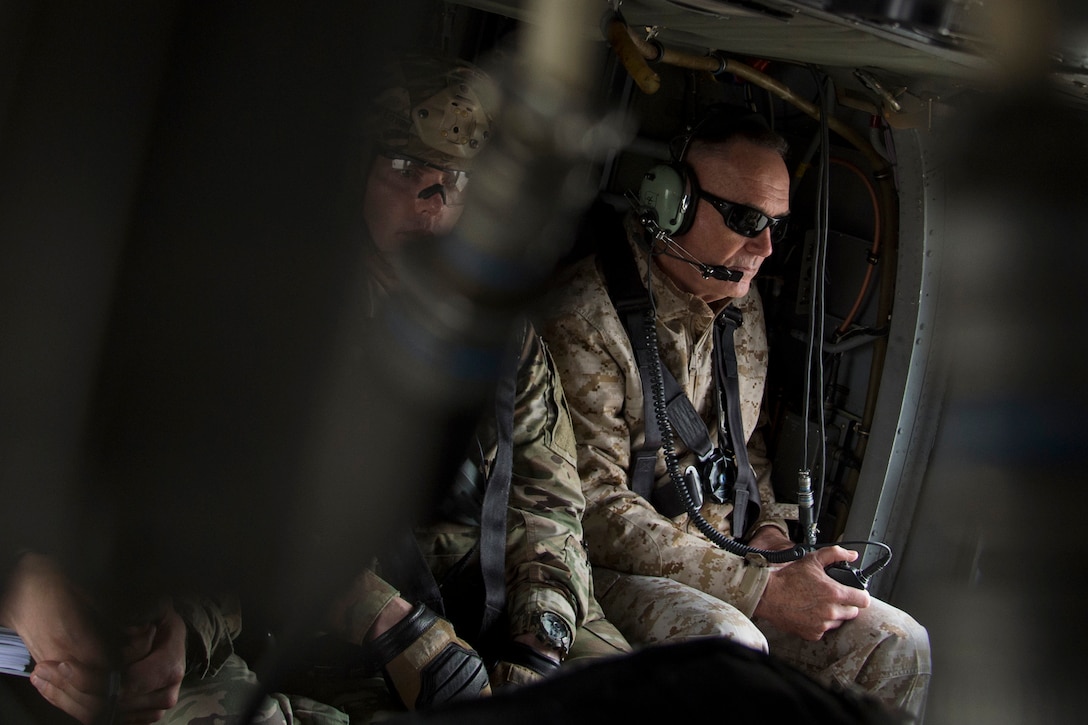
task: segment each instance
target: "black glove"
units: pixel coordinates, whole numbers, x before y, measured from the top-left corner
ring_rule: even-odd
[[[497,688],[509,685],[524,685],[541,680],[559,669],[560,663],[538,652],[530,646],[520,642],[510,642],[503,653],[503,657],[495,664],[491,674],[491,683]]]
[[[383,666],[387,682],[410,711],[458,700],[490,694],[491,690],[484,661],[468,643],[458,638],[451,624],[420,603],[402,620],[367,644],[369,655]]]

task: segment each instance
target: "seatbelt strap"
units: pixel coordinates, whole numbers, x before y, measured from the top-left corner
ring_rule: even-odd
[[[631,488],[639,495],[650,501],[653,491],[658,452],[661,446],[661,434],[653,406],[652,385],[649,355],[656,355],[658,351],[649,349],[648,338],[644,333],[644,326],[649,318],[649,310],[628,310],[626,314],[620,314],[630,337],[638,366],[644,397],[644,441],[642,446],[631,451]]]
[[[652,350],[645,326],[648,320],[653,325],[653,312],[649,293],[639,276],[636,264],[623,236],[617,235],[602,243],[600,261],[610,298],[628,334],[639,370],[644,402],[644,441],[641,447],[632,450],[630,485],[633,491],[654,504],[661,513],[672,518],[686,510],[670,487],[654,490],[656,464],[661,443],[661,436],[654,407],[651,373],[652,357],[660,354],[656,347]],[[715,453],[705,424],[667,366],[661,365],[668,418],[681,439],[703,462]]]
[[[630,488],[649,502],[653,492],[658,452],[661,446],[661,436],[653,406],[652,383],[650,373],[651,355],[659,355],[656,349],[651,350],[645,328],[647,322],[653,325],[653,313],[650,295],[641,281],[633,257],[627,248],[625,234],[612,234],[602,242],[599,260],[611,301],[629,336],[640,375],[644,404],[644,441],[642,446],[631,451]]]
[[[505,557],[507,534],[507,511],[512,474],[513,419],[520,355],[524,340],[524,332],[518,336],[519,343],[508,356],[510,361],[503,368],[495,394],[495,416],[497,440],[496,457],[485,489],[481,517],[480,548],[480,561],[484,590],[484,610],[481,621],[481,635],[487,632],[503,613],[506,599]]]
[[[726,417],[722,438],[729,441],[736,468],[736,480],[734,484],[734,503],[732,527],[733,537],[742,538],[750,522],[748,515],[751,506],[752,521],[757,517],[761,503],[755,475],[747,454],[747,443],[744,437],[743,422],[739,405],[739,378],[734,343],[734,334],[742,321],[742,313],[730,305],[720,313],[714,323],[714,347],[715,373],[720,401]]]

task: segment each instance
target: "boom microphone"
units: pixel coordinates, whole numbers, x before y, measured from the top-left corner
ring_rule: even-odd
[[[733,270],[720,265],[711,265],[695,262],[688,262],[699,268],[704,278],[712,278],[723,281],[730,282],[739,282],[743,277],[743,272],[738,270]]]
[[[699,269],[704,279],[708,279],[713,278],[717,280],[728,282],[738,282],[742,280],[744,272],[737,270],[733,270],[727,267],[720,265],[712,265],[701,262],[693,258],[689,259],[666,251],[661,251],[660,254],[685,262]],[[668,242],[684,253],[690,255],[685,250],[670,239],[669,238]]]
[[[683,253],[686,258],[663,250],[655,253],[671,257],[686,262],[699,269],[704,279],[712,278],[726,282],[740,282],[743,278],[743,271],[733,270],[721,265],[711,265],[698,261],[680,245],[663,229],[658,225],[655,212],[647,208],[639,207],[639,223],[645,227],[655,239],[663,244],[665,249],[674,248]]]

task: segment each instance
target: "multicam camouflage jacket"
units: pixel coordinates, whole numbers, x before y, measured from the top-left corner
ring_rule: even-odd
[[[173,604],[176,611],[185,623],[187,631],[186,656],[186,675],[199,678],[215,674],[233,652],[233,641],[241,631],[241,610],[236,597],[207,597],[185,596],[175,598]]]
[[[586,505],[577,472],[575,440],[570,416],[553,360],[539,335],[529,328],[517,373],[513,437],[513,468],[507,513],[506,565],[507,609],[511,637],[535,631],[534,616],[544,611],[556,612],[574,631],[585,623],[592,594],[588,557],[583,547],[581,517]],[[448,570],[473,548],[480,536],[478,505],[461,506],[459,512],[448,507],[445,521],[417,530],[417,537],[436,577],[441,581]],[[473,448],[454,488],[482,490],[496,458],[495,416],[485,415],[477,430]]]
[[[506,609],[511,637],[535,631],[534,620],[538,613],[549,610],[563,618],[574,633],[587,619],[592,592],[588,558],[582,543],[581,515],[586,503],[578,480],[573,429],[555,366],[541,338],[530,328],[527,332],[517,375],[513,436],[513,469],[507,513],[506,568]],[[485,413],[473,439],[472,448],[457,480],[450,486],[451,500],[442,521],[416,529],[416,537],[437,581],[441,582],[450,570],[472,551],[480,537],[479,508],[483,485],[494,463],[497,439],[493,417]],[[380,610],[398,591],[371,570],[358,576],[350,590],[335,603],[332,616],[334,631],[352,642],[361,643]],[[468,565],[479,567],[478,558]]]
[[[597,256],[581,259],[562,278],[540,329],[555,357],[571,412],[578,444],[579,470],[587,500],[583,523],[593,565],[636,574],[669,577],[720,598],[750,616],[766,587],[768,569],[717,547],[698,531],[685,513],[669,520],[630,488],[629,469],[633,450],[642,446],[645,438],[644,403],[640,375],[629,337],[610,299]],[[704,421],[716,445],[719,410],[715,389],[712,354],[715,311],[699,298],[682,291],[661,273],[652,276],[657,315],[656,326],[662,358]],[[768,349],[761,298],[755,290],[733,302],[743,315],[743,324],[734,334],[740,381],[741,409],[750,460],[755,470],[763,507],[753,529],[770,523],[786,531],[770,483],[770,464],[757,431],[766,374]],[[717,530],[729,535],[732,505],[707,501],[700,512]],[[646,279],[646,243],[640,240],[642,230],[628,222],[628,243],[636,257],[641,278]],[[662,452],[658,452],[655,486],[671,485]],[[680,439],[675,440],[681,471],[696,460]]]

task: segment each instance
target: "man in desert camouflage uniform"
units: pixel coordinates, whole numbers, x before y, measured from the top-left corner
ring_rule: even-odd
[[[442,600],[420,603],[426,592],[414,590],[412,577],[382,556],[331,605],[325,633],[359,648],[367,660],[381,665],[392,694],[381,679],[364,679],[365,670],[325,672],[307,682],[307,693],[346,710],[355,722],[368,721],[378,710],[422,708],[489,692],[491,688],[536,681],[558,669],[559,664],[629,652],[626,640],[605,619],[592,593],[592,580],[582,540],[581,516],[585,503],[578,477],[573,429],[557,373],[541,338],[527,324],[520,336],[513,403],[511,464],[505,538],[505,614],[486,632],[479,632],[482,608],[480,563],[482,502],[498,455],[496,415],[484,414],[465,461],[433,520],[415,528],[415,540]],[[486,75],[468,63],[409,55],[390,65],[381,76],[388,86],[374,98],[367,130],[371,137],[364,200],[373,315],[380,311],[389,291],[396,286],[403,247],[447,235],[459,219],[472,161],[493,133],[488,92],[494,92]],[[432,608],[444,608],[445,618],[436,615]]]
[[[588,503],[583,522],[593,564],[596,593],[608,617],[634,644],[712,635],[725,636],[785,659],[827,685],[858,688],[909,714],[921,714],[930,671],[928,635],[911,617],[857,589],[841,585],[825,574],[827,564],[855,559],[858,553],[835,546],[820,548],[789,564],[770,565],[759,554],[742,556],[715,545],[699,531],[682,508],[665,515],[632,487],[635,454],[646,440],[644,393],[633,345],[610,297],[602,253],[577,262],[563,280],[541,329],[554,354],[568,399],[578,441],[579,468]],[[651,279],[658,346],[663,366],[672,373],[718,447],[725,413],[719,402],[713,359],[714,328],[730,304],[744,316],[734,335],[743,434],[762,505],[757,519],[738,534],[756,549],[778,551],[792,548],[781,505],[774,503],[769,464],[757,429],[768,359],[762,304],[751,280],[773,247],[771,234],[789,212],[789,175],[784,161],[785,141],[751,119],[741,122],[707,124],[698,128],[701,138],[688,139],[680,159],[691,182],[687,227],[664,239],[645,218],[627,218],[625,239],[616,239],[617,254],[634,254],[640,280]],[[707,498],[699,513],[718,531],[730,535],[733,504]],[[651,499],[673,491],[663,451],[657,453]],[[699,461],[679,438],[674,445],[681,472]],[[742,273],[738,281],[725,281],[707,272],[713,268]]]

